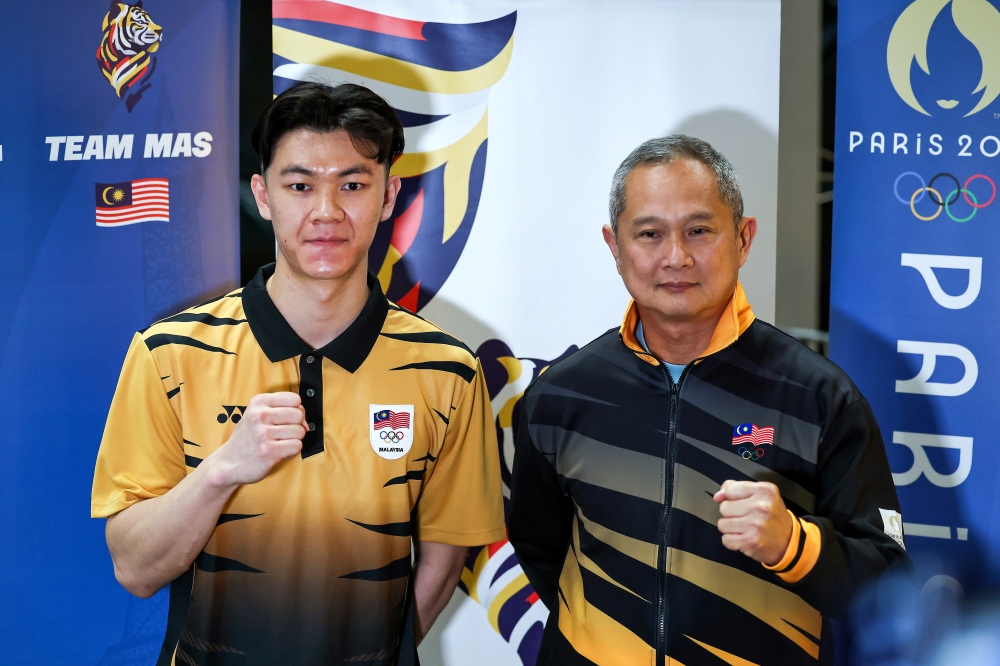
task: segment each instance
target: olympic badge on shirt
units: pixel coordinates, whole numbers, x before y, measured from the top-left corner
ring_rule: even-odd
[[[381,457],[385,459],[397,459],[407,454],[413,444],[413,435],[412,426],[414,405],[381,405],[371,404],[369,417],[370,441],[374,451]]]

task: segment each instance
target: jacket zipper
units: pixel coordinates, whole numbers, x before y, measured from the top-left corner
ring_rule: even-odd
[[[668,424],[666,460],[666,478],[663,509],[660,520],[657,576],[658,586],[658,617],[657,666],[665,666],[666,640],[665,628],[667,611],[666,604],[667,573],[666,568],[668,518],[672,500],[673,472],[674,466],[676,425],[680,386],[687,372],[686,367],[675,384],[665,365],[661,365],[671,389]]]

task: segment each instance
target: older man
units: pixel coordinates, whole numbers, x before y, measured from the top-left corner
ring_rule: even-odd
[[[532,585],[551,612],[538,664],[782,664],[832,664],[831,618],[841,617],[853,593],[865,580],[906,561],[898,503],[880,433],[867,401],[839,368],[766,323],[756,320],[737,277],[757,232],[757,219],[744,216],[741,193],[731,164],[707,143],[681,135],[644,142],[621,165],[613,178],[609,223],[602,232],[632,299],[623,322],[541,376],[526,393],[518,430],[512,485],[510,538]]]

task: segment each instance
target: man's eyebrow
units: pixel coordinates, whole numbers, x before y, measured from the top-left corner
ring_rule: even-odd
[[[701,211],[690,214],[686,217],[684,221],[692,221],[711,220],[715,218],[714,213],[710,211]]]
[[[279,175],[282,176],[293,174],[297,174],[309,177],[313,177],[315,176],[314,172],[302,166],[296,164],[292,164],[282,169]]]
[[[650,223],[665,222],[664,218],[656,215],[646,215],[632,220],[629,224],[635,228],[644,224]],[[697,211],[684,217],[684,222],[711,220],[715,218],[714,213],[710,211]]]
[[[356,164],[344,170],[338,174],[339,178],[360,174],[369,176],[373,174],[371,168],[364,164]]]

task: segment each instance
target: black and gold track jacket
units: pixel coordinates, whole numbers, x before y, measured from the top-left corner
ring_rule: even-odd
[[[527,389],[518,421],[512,485],[509,538],[532,585],[551,612],[537,665],[607,665],[832,664],[833,643],[829,618],[842,617],[854,591],[866,580],[896,565],[909,565],[902,543],[899,506],[880,432],[868,403],[841,369],[795,340],[755,318],[739,285],[706,353],[673,382],[664,366],[635,341],[638,313],[633,301],[622,324],[547,370]],[[794,517],[793,537],[783,561],[770,568],[723,546],[717,526],[720,511],[712,496],[726,479],[774,482]]]

